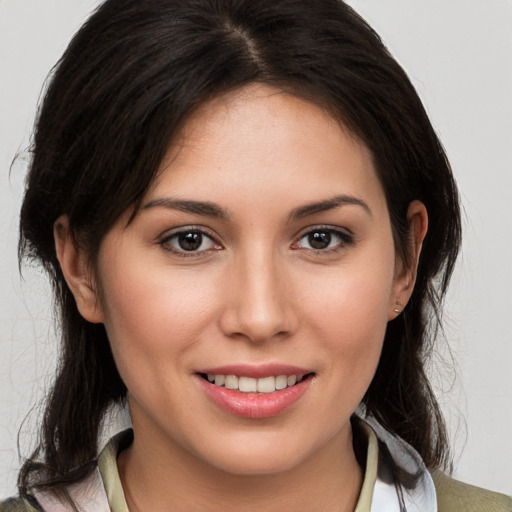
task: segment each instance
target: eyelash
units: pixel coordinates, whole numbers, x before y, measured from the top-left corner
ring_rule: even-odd
[[[179,257],[195,257],[195,258],[207,256],[211,250],[222,250],[223,248],[221,244],[216,241],[214,236],[203,227],[189,226],[181,228],[165,235],[157,242],[165,250]],[[199,251],[197,250],[192,250],[180,249],[171,245],[171,241],[182,235],[191,235],[189,234],[200,235],[201,237],[201,246],[205,241],[209,241],[210,247]]]
[[[316,233],[328,234],[332,237],[333,236],[338,238],[338,241],[335,246],[321,249],[316,249],[312,247],[308,248],[302,248],[305,250],[311,251],[316,255],[324,255],[338,252],[349,246],[353,245],[355,242],[354,235],[344,230],[330,226],[313,226],[315,227],[309,228],[301,234],[297,241],[292,246],[293,249],[298,250],[303,249],[297,245],[301,242],[300,241]]]
[[[179,257],[206,257],[211,250],[222,250],[223,246],[215,240],[215,237],[203,227],[197,226],[189,226],[169,233],[162,236],[158,243],[165,250]],[[346,247],[354,244],[355,240],[352,234],[337,228],[330,226],[317,226],[306,229],[300,236],[290,247],[294,250],[306,250],[312,252],[316,255],[324,255],[338,252],[342,250]],[[307,248],[299,247],[300,241],[316,233],[317,234],[329,234],[330,237],[337,237],[338,241],[334,247],[328,247],[320,249],[311,247]],[[192,235],[201,235],[200,246],[207,240],[210,247],[200,250],[188,250],[181,248],[173,247],[171,241],[182,235]],[[329,244],[333,241],[329,238]]]

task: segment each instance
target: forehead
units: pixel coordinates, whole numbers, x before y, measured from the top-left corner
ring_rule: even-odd
[[[148,195],[152,197],[160,195],[195,195],[206,201],[219,194],[244,197],[248,200],[283,192],[283,200],[289,197],[304,202],[326,194],[326,189],[335,187],[339,193],[372,194],[378,198],[383,195],[370,151],[337,120],[317,105],[278,89],[262,85],[253,85],[223,95],[203,104],[186,120],[163,161],[156,179]]]

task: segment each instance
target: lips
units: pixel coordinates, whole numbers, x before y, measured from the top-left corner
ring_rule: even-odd
[[[205,369],[197,373],[200,385],[209,398],[224,411],[237,416],[256,419],[272,417],[280,414],[295,404],[304,394],[310,386],[314,373],[302,368],[286,365],[275,365],[257,366],[238,365]]]

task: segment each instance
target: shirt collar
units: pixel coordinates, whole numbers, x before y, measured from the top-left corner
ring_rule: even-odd
[[[385,429],[374,418],[368,417],[361,423],[367,426],[374,434],[377,443],[381,443],[385,445],[394,465],[410,475],[414,475],[414,485],[410,487],[402,485],[397,485],[393,476],[393,469],[389,460],[381,451],[378,457],[378,466],[377,477],[373,490],[372,504],[370,512],[400,512],[404,509],[408,512],[437,512],[437,501],[436,492],[432,478],[417,451],[400,437],[393,435]]]

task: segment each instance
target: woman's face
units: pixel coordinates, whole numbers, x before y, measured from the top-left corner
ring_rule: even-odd
[[[118,369],[127,387],[136,440],[156,455],[176,453],[233,473],[250,474],[283,471],[335,448],[350,449],[350,418],[368,388],[377,366],[388,320],[394,317],[397,298],[405,303],[409,282],[396,259],[387,205],[368,150],[322,110],[298,98],[264,86],[252,86],[205,103],[185,124],[178,141],[170,148],[158,176],[133,221],[127,225],[128,211],[106,235],[100,251],[97,276],[101,289],[101,306],[84,316],[105,323]]]

